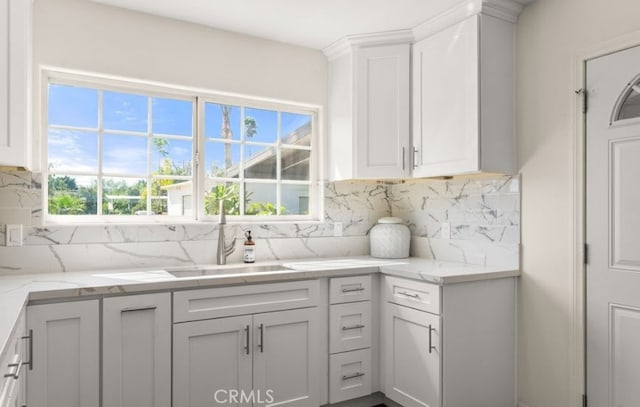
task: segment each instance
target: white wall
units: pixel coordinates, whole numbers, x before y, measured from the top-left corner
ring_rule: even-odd
[[[41,64],[188,86],[322,105],[326,104],[327,62],[322,52],[209,28],[202,26],[101,5],[85,0],[37,0],[34,6],[34,71]]]
[[[640,29],[640,2],[633,0],[537,0],[521,14],[518,26],[518,57],[517,64],[518,86],[518,157],[522,179],[522,271],[519,307],[519,397],[522,403],[531,407],[562,407],[578,405],[578,394],[570,394],[571,365],[570,354],[572,275],[571,251],[572,225],[572,142],[575,136],[573,125],[577,100],[575,95],[576,57],[585,50],[603,42]]]

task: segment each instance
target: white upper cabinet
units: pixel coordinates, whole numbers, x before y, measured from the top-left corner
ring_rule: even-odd
[[[30,108],[31,44],[31,22],[32,0],[0,0],[0,62],[0,117],[0,166],[8,166],[29,168],[31,155],[30,148],[30,125],[31,117]]]
[[[447,176],[482,172],[511,174],[515,171],[514,96],[514,23],[485,14],[476,14],[431,35],[413,45],[413,143],[415,150],[413,176],[420,177]]]
[[[375,38],[376,43],[365,42],[354,45],[353,38],[346,39],[347,46],[337,51],[333,48],[325,51],[329,58],[329,114],[328,137],[328,178],[332,180],[355,179],[403,178],[410,175],[409,153],[410,143],[410,38],[395,37],[392,45]]]

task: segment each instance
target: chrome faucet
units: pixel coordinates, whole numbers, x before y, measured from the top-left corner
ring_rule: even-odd
[[[225,265],[227,256],[233,252],[235,248],[235,237],[232,241],[231,245],[228,248],[225,243],[225,233],[224,229],[226,224],[226,216],[224,208],[224,200],[220,200],[219,205],[219,218],[218,225],[219,223],[218,242],[216,258],[216,264],[221,265]]]

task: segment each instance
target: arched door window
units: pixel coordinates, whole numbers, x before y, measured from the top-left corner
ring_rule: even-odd
[[[636,118],[640,118],[640,74],[629,83],[621,94],[616,105],[612,119],[613,122]]]

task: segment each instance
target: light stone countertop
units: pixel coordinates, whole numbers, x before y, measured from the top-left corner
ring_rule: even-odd
[[[0,277],[0,359],[4,353],[7,341],[11,337],[16,322],[27,304],[50,301],[60,301],[79,298],[140,293],[151,291],[193,289],[224,285],[233,285],[253,283],[261,283],[375,273],[380,272],[385,274],[425,281],[441,285],[481,280],[520,276],[519,270],[497,267],[472,265],[417,258],[393,260],[378,259],[367,256],[362,257],[315,259],[298,259],[287,261],[260,262],[254,265],[283,265],[294,270],[279,270],[250,273],[240,273],[233,270],[246,266],[242,263],[224,266],[208,265],[147,269],[32,274],[5,276]],[[228,268],[229,273],[176,278],[166,270],[205,270],[209,268]]]

